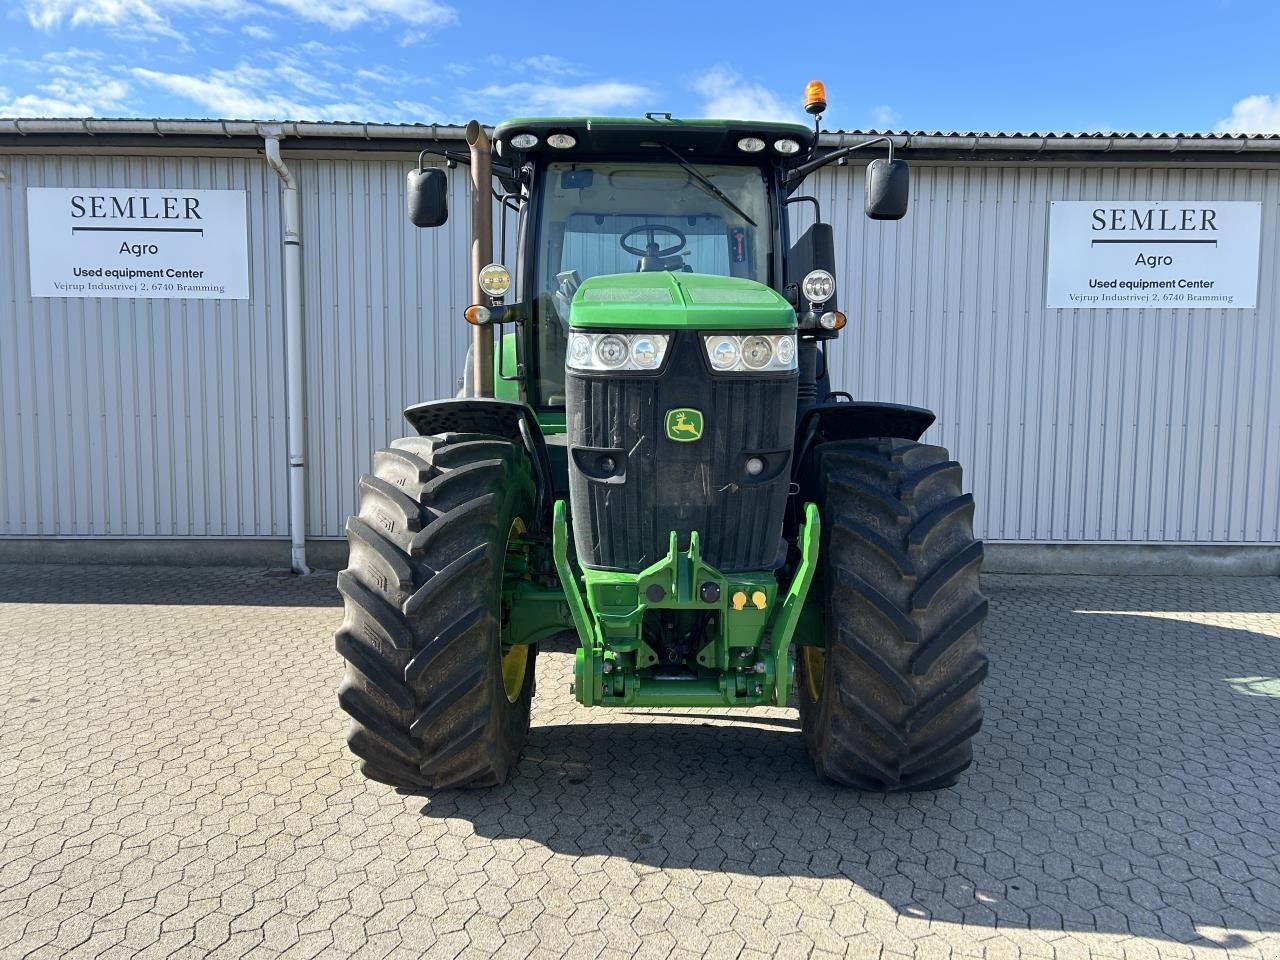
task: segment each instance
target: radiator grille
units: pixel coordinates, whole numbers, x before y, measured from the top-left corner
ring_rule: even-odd
[[[789,485],[790,451],[793,443],[796,396],[796,376],[712,377],[695,333],[677,334],[667,366],[660,376],[568,375],[567,388],[570,481],[575,538],[580,562],[590,567],[637,572],[666,555],[671,530],[677,531],[681,548],[687,548],[690,531],[699,531],[705,560],[724,572],[769,569],[779,563],[782,524]],[[696,442],[674,442],[665,436],[665,420],[668,410],[689,406],[704,413],[704,435]],[[603,456],[618,462],[625,477],[602,475],[594,466]],[[766,460],[761,480],[747,476],[745,462],[754,455]]]

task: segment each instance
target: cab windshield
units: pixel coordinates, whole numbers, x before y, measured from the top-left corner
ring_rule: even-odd
[[[706,164],[696,165],[697,176],[677,163],[605,162],[551,163],[543,170],[534,272],[530,288],[537,313],[535,353],[537,406],[559,406],[564,404],[564,359],[568,333],[569,305],[579,284],[593,276],[641,271],[693,272],[769,282],[771,223],[766,179],[759,167]]]

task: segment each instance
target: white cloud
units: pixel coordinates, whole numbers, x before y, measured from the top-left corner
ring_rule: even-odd
[[[596,83],[562,84],[547,82],[523,82],[501,85],[490,85],[465,97],[470,107],[489,116],[499,113],[513,114],[589,115],[606,113],[639,105],[652,94],[645,86],[617,81],[605,81]]]
[[[25,9],[31,25],[44,30],[52,30],[65,24],[71,27],[100,26],[124,31],[176,35],[170,17],[195,13],[205,18],[236,19],[266,10],[291,15],[338,30],[349,30],[359,26],[397,23],[420,27],[443,26],[456,20],[455,10],[438,0],[25,0]]]
[[[8,90],[0,87],[0,117],[35,117],[54,118],[99,116],[109,113],[121,113],[117,101],[106,101],[89,96],[77,96],[73,93],[63,97],[52,94],[26,94],[13,97]]]
[[[873,127],[881,130],[892,129],[901,123],[901,119],[894,109],[886,105],[879,105],[872,108],[871,112]]]
[[[416,122],[436,119],[439,109],[426,103],[370,96],[365,90],[346,84],[323,82],[308,73],[288,64],[267,68],[242,64],[230,70],[212,70],[202,76],[135,68],[130,72],[136,80],[158,88],[202,108],[205,116],[230,119],[360,121],[379,122]]]
[[[269,28],[258,24],[247,24],[241,27],[241,32],[252,39],[263,40],[267,40],[272,39],[275,35],[273,31]]]
[[[1227,133],[1280,133],[1280,94],[1274,95],[1259,94],[1246,97],[1233,104],[1232,116],[1221,121],[1216,126],[1216,132]]]
[[[521,63],[529,69],[539,74],[555,76],[571,76],[580,75],[581,71],[568,62],[559,57],[551,55],[536,55],[522,58]]]
[[[8,61],[10,84],[21,73],[38,76],[39,80],[24,92],[16,94],[7,89],[0,89],[0,116],[83,117],[128,114],[134,112],[127,106],[131,88],[125,79],[107,72],[98,65],[102,58],[98,52],[70,49],[47,54],[35,61]]]
[[[245,0],[26,0],[24,5],[30,23],[39,29],[51,30],[62,26],[64,22],[70,27],[99,26],[174,35],[167,16],[171,13],[197,12],[224,17],[241,16],[249,10]]]
[[[306,19],[321,23],[334,29],[343,30],[370,23],[397,21],[417,26],[441,26],[456,20],[455,10],[435,0],[266,0],[272,4],[277,5]]]
[[[747,81],[737,72],[725,66],[716,66],[697,77],[693,88],[705,99],[700,110],[703,117],[725,119],[799,122],[801,118],[799,110],[788,107],[778,95],[762,85]]]

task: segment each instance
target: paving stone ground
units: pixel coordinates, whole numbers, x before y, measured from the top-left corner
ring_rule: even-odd
[[[513,781],[492,791],[410,795],[362,780],[345,750],[335,692],[341,668],[329,635],[341,616],[332,577],[284,578],[256,571],[0,567],[0,957],[553,957],[1280,957],[1280,581],[1273,579],[988,578],[992,671],[974,766],[954,790],[914,796],[858,795],[819,782],[805,756],[794,711],[617,713],[579,708],[567,693],[572,659],[567,644],[542,651],[530,745]]]

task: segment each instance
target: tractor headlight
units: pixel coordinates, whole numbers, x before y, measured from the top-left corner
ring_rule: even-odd
[[[704,344],[711,367],[718,372],[784,372],[798,369],[796,359],[796,334],[778,334],[737,336],[720,334],[704,335]]]
[[[517,149],[526,150],[536,147],[539,141],[537,136],[531,133],[520,133],[513,136],[510,141],[511,146]]]
[[[715,369],[725,371],[734,369],[739,363],[741,356],[740,338],[731,336],[715,336],[707,339],[706,345],[710,362]]]
[[[626,340],[620,336],[614,335],[607,335],[596,341],[594,353],[596,358],[604,368],[613,369],[621,366],[627,361],[628,347]]]
[[[596,372],[626,370],[651,371],[661,367],[671,337],[667,334],[648,334],[592,333],[573,331],[570,337],[565,363],[571,369]]]
[[[802,282],[802,291],[806,299],[812,303],[824,303],[831,298],[835,290],[835,280],[831,273],[825,270],[817,269],[806,274]]]
[[[659,365],[660,351],[653,337],[644,335],[632,337],[630,347],[630,357],[634,366],[640,369],[654,369]]]
[[[743,341],[742,352],[742,361],[748,367],[754,370],[759,370],[765,368],[773,358],[774,354],[773,345],[767,337],[761,336],[749,336]]]
[[[478,285],[487,296],[497,298],[505,296],[511,285],[511,278],[507,269],[499,263],[491,263],[480,269],[478,276]]]
[[[788,367],[794,365],[796,356],[796,340],[794,336],[786,336],[778,338],[775,347],[774,354],[776,361]]]

